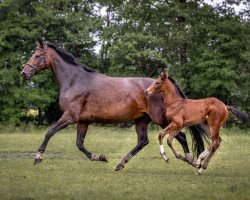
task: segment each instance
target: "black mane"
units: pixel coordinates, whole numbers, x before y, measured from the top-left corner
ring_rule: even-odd
[[[176,82],[175,80],[170,77],[167,78],[174,84],[176,89],[180,95],[183,99],[186,99],[187,97],[183,91],[182,91],[180,87]]]
[[[66,62],[73,65],[77,66],[79,65],[83,67],[87,72],[97,72],[97,71],[84,65],[81,65],[71,53],[67,52],[61,48],[57,47],[55,44],[49,43],[48,42],[47,46],[55,50],[60,57]]]

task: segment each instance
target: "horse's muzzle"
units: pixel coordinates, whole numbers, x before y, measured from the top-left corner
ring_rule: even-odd
[[[23,79],[28,80],[29,78],[29,74],[28,74],[23,71],[22,70],[21,75],[23,78]]]

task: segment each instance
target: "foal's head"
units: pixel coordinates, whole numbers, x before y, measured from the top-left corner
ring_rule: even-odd
[[[164,90],[164,83],[165,81],[168,77],[169,76],[167,72],[162,72],[160,75],[154,82],[145,92],[146,95],[149,95],[158,93],[162,93]]]
[[[28,79],[29,79],[34,75],[43,70],[47,68],[51,68],[49,66],[51,65],[50,58],[50,57],[47,52],[48,48],[47,44],[42,42],[43,41],[38,41],[37,44],[36,50],[35,52],[27,63],[25,64],[23,69],[21,73],[22,77],[27,80]]]

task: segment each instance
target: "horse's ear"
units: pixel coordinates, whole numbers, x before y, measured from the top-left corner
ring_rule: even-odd
[[[39,39],[36,43],[37,47],[41,48],[42,50],[43,48],[43,41]]]
[[[167,71],[164,73],[166,74],[166,78],[169,78],[169,75]]]
[[[163,82],[168,76],[169,75],[164,72],[161,72],[160,77]]]

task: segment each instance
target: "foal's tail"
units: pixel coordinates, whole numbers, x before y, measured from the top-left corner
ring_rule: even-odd
[[[192,147],[194,156],[194,158],[196,154],[197,158],[205,149],[205,143],[210,144],[210,140],[211,138],[209,134],[209,130],[206,128],[204,124],[199,124],[197,125],[191,126],[189,127],[190,133],[192,137]]]
[[[244,124],[247,123],[248,119],[248,115],[246,113],[242,112],[239,110],[233,107],[229,106],[227,106],[228,110],[232,112],[237,118],[241,120]]]

